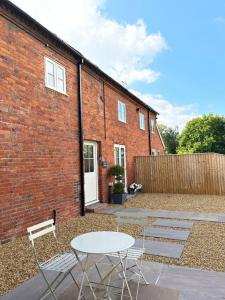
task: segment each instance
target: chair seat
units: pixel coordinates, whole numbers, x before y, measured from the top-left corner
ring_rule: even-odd
[[[60,272],[64,273],[73,268],[78,262],[76,256],[72,253],[65,253],[60,255],[60,254],[55,256],[51,258],[47,261],[41,264],[40,267],[41,269],[46,270]]]
[[[143,248],[136,248],[132,247],[127,250],[122,251],[118,254],[117,252],[108,254],[107,256],[110,256],[119,258],[124,259],[125,257],[130,260],[137,260],[141,258],[141,257],[144,253],[145,249]]]

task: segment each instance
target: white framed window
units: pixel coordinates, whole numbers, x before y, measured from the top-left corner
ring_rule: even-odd
[[[151,152],[151,153],[153,156],[157,156],[157,154],[158,154],[156,149],[152,149]]]
[[[145,130],[145,119],[144,114],[139,112],[139,123],[140,129]]]
[[[151,132],[154,133],[155,133],[155,120],[153,119],[151,119]]]
[[[61,93],[66,94],[66,78],[65,67],[46,57],[45,58],[45,85],[50,88],[55,90]]]
[[[126,123],[126,106],[123,102],[119,101],[118,102],[118,120],[122,122]]]

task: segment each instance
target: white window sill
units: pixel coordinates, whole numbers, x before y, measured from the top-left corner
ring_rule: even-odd
[[[59,91],[56,89],[45,84],[45,86],[46,88],[61,94],[67,96],[68,98],[68,94],[64,92],[60,91]]]
[[[118,119],[119,122],[126,124],[129,124],[125,121],[123,121]]]

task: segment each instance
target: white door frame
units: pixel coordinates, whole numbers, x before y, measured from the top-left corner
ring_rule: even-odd
[[[86,206],[99,202],[99,190],[98,185],[99,181],[98,170],[98,161],[97,156],[98,150],[98,146],[97,142],[93,141],[86,141],[85,139],[84,144],[85,145],[94,145],[94,168],[96,171],[96,199],[92,201],[86,202],[86,199],[85,200],[85,206]],[[85,167],[84,169],[84,174],[85,172]],[[85,178],[85,173],[84,176]],[[86,198],[86,194],[85,197]]]
[[[123,148],[124,150],[124,171],[125,187],[125,192],[127,192],[127,179],[126,164],[126,147],[125,145],[115,144],[114,145],[114,161],[116,164],[116,153],[115,149],[116,147],[120,149]]]

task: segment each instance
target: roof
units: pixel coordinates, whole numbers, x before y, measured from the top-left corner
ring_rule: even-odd
[[[61,48],[65,50],[75,57],[75,58],[79,60],[83,60],[83,63],[99,75],[104,78],[134,100],[138,104],[143,106],[156,114],[160,114],[150,106],[148,105],[118,82],[99,68],[99,67],[86,58],[82,53],[78,51],[49,30],[38,22],[25,12],[10,1],[8,0],[1,0],[0,3],[2,5],[12,13],[14,14],[16,18],[20,17],[19,18],[24,20],[26,25],[29,24],[29,28],[31,27],[39,32],[43,36],[51,40],[56,46]]]

